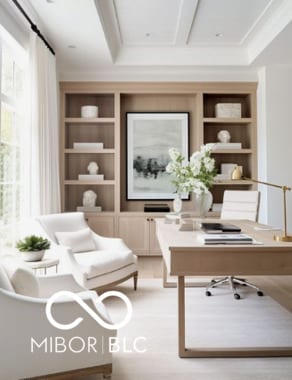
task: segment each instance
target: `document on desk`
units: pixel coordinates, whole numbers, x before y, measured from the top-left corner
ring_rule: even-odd
[[[218,234],[203,234],[199,237],[203,243],[207,245],[218,244],[232,244],[236,245],[241,244],[254,244],[254,239],[248,235],[244,234],[233,234],[235,233],[228,234],[224,234],[220,233]]]

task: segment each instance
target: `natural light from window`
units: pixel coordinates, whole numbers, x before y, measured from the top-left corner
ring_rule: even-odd
[[[13,237],[16,231],[16,225],[20,218],[21,214],[21,135],[25,126],[25,109],[24,105],[25,85],[25,66],[26,58],[24,49],[0,26],[0,67],[1,71],[0,84],[1,91],[0,96],[0,111],[1,115],[0,122],[0,245],[4,245],[8,243],[13,243]]]

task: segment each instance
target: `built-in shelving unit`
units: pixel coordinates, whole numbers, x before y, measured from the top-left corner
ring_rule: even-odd
[[[190,133],[189,137],[190,153],[198,149],[203,144],[217,142],[217,135],[220,130],[228,130],[231,136],[231,142],[240,142],[243,149],[215,149],[212,154],[216,161],[216,167],[220,173],[221,163],[234,163],[243,167],[243,174],[247,177],[257,178],[256,117],[256,83],[134,83],[62,82],[60,86],[61,96],[61,110],[62,204],[63,211],[75,211],[78,206],[82,206],[82,198],[84,190],[94,190],[97,195],[97,205],[102,207],[102,213],[86,213],[90,226],[101,235],[122,237],[131,248],[142,255],[159,254],[159,249],[155,236],[155,226],[153,220],[158,214],[143,213],[144,201],[128,201],[126,195],[127,172],[126,167],[126,112],[188,112],[190,116]],[[212,190],[215,203],[222,203],[224,189],[250,189],[256,186],[250,181],[238,180],[217,180]],[[216,103],[241,103],[241,117],[231,118],[217,118],[215,112]],[[78,174],[87,174],[87,166],[90,161],[97,161],[100,174],[104,174],[104,181],[78,181]],[[99,113],[97,118],[85,119],[81,117],[81,108],[85,105],[98,105]],[[73,149],[74,142],[103,142],[103,149]],[[193,209],[192,199],[184,202],[184,210],[189,211]]]

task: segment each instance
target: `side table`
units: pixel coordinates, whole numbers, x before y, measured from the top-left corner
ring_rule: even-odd
[[[57,258],[43,258],[42,260],[38,261],[30,262],[26,262],[35,272],[36,273],[38,269],[43,269],[45,276],[47,273],[47,268],[54,267],[55,265],[56,273],[58,272],[59,259]]]

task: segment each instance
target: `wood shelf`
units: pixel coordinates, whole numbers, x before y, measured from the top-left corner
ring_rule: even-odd
[[[107,180],[93,181],[89,181],[71,180],[65,180],[64,183],[66,185],[96,185],[100,186],[109,185],[115,185],[115,181],[113,180]]]
[[[253,153],[252,149],[217,149],[212,151],[212,154],[251,154]]]
[[[84,124],[82,123],[90,124],[94,124],[103,123],[101,124],[108,123],[115,123],[116,119],[114,118],[68,118],[68,117],[64,119],[65,123],[78,124]]]
[[[95,149],[74,149],[69,148],[64,150],[64,153],[73,154],[111,154],[115,153],[115,149],[99,149],[101,150]]]
[[[206,123],[212,123],[216,124],[220,123],[229,124],[248,124],[253,122],[253,119],[251,118],[203,118],[203,122]]]

